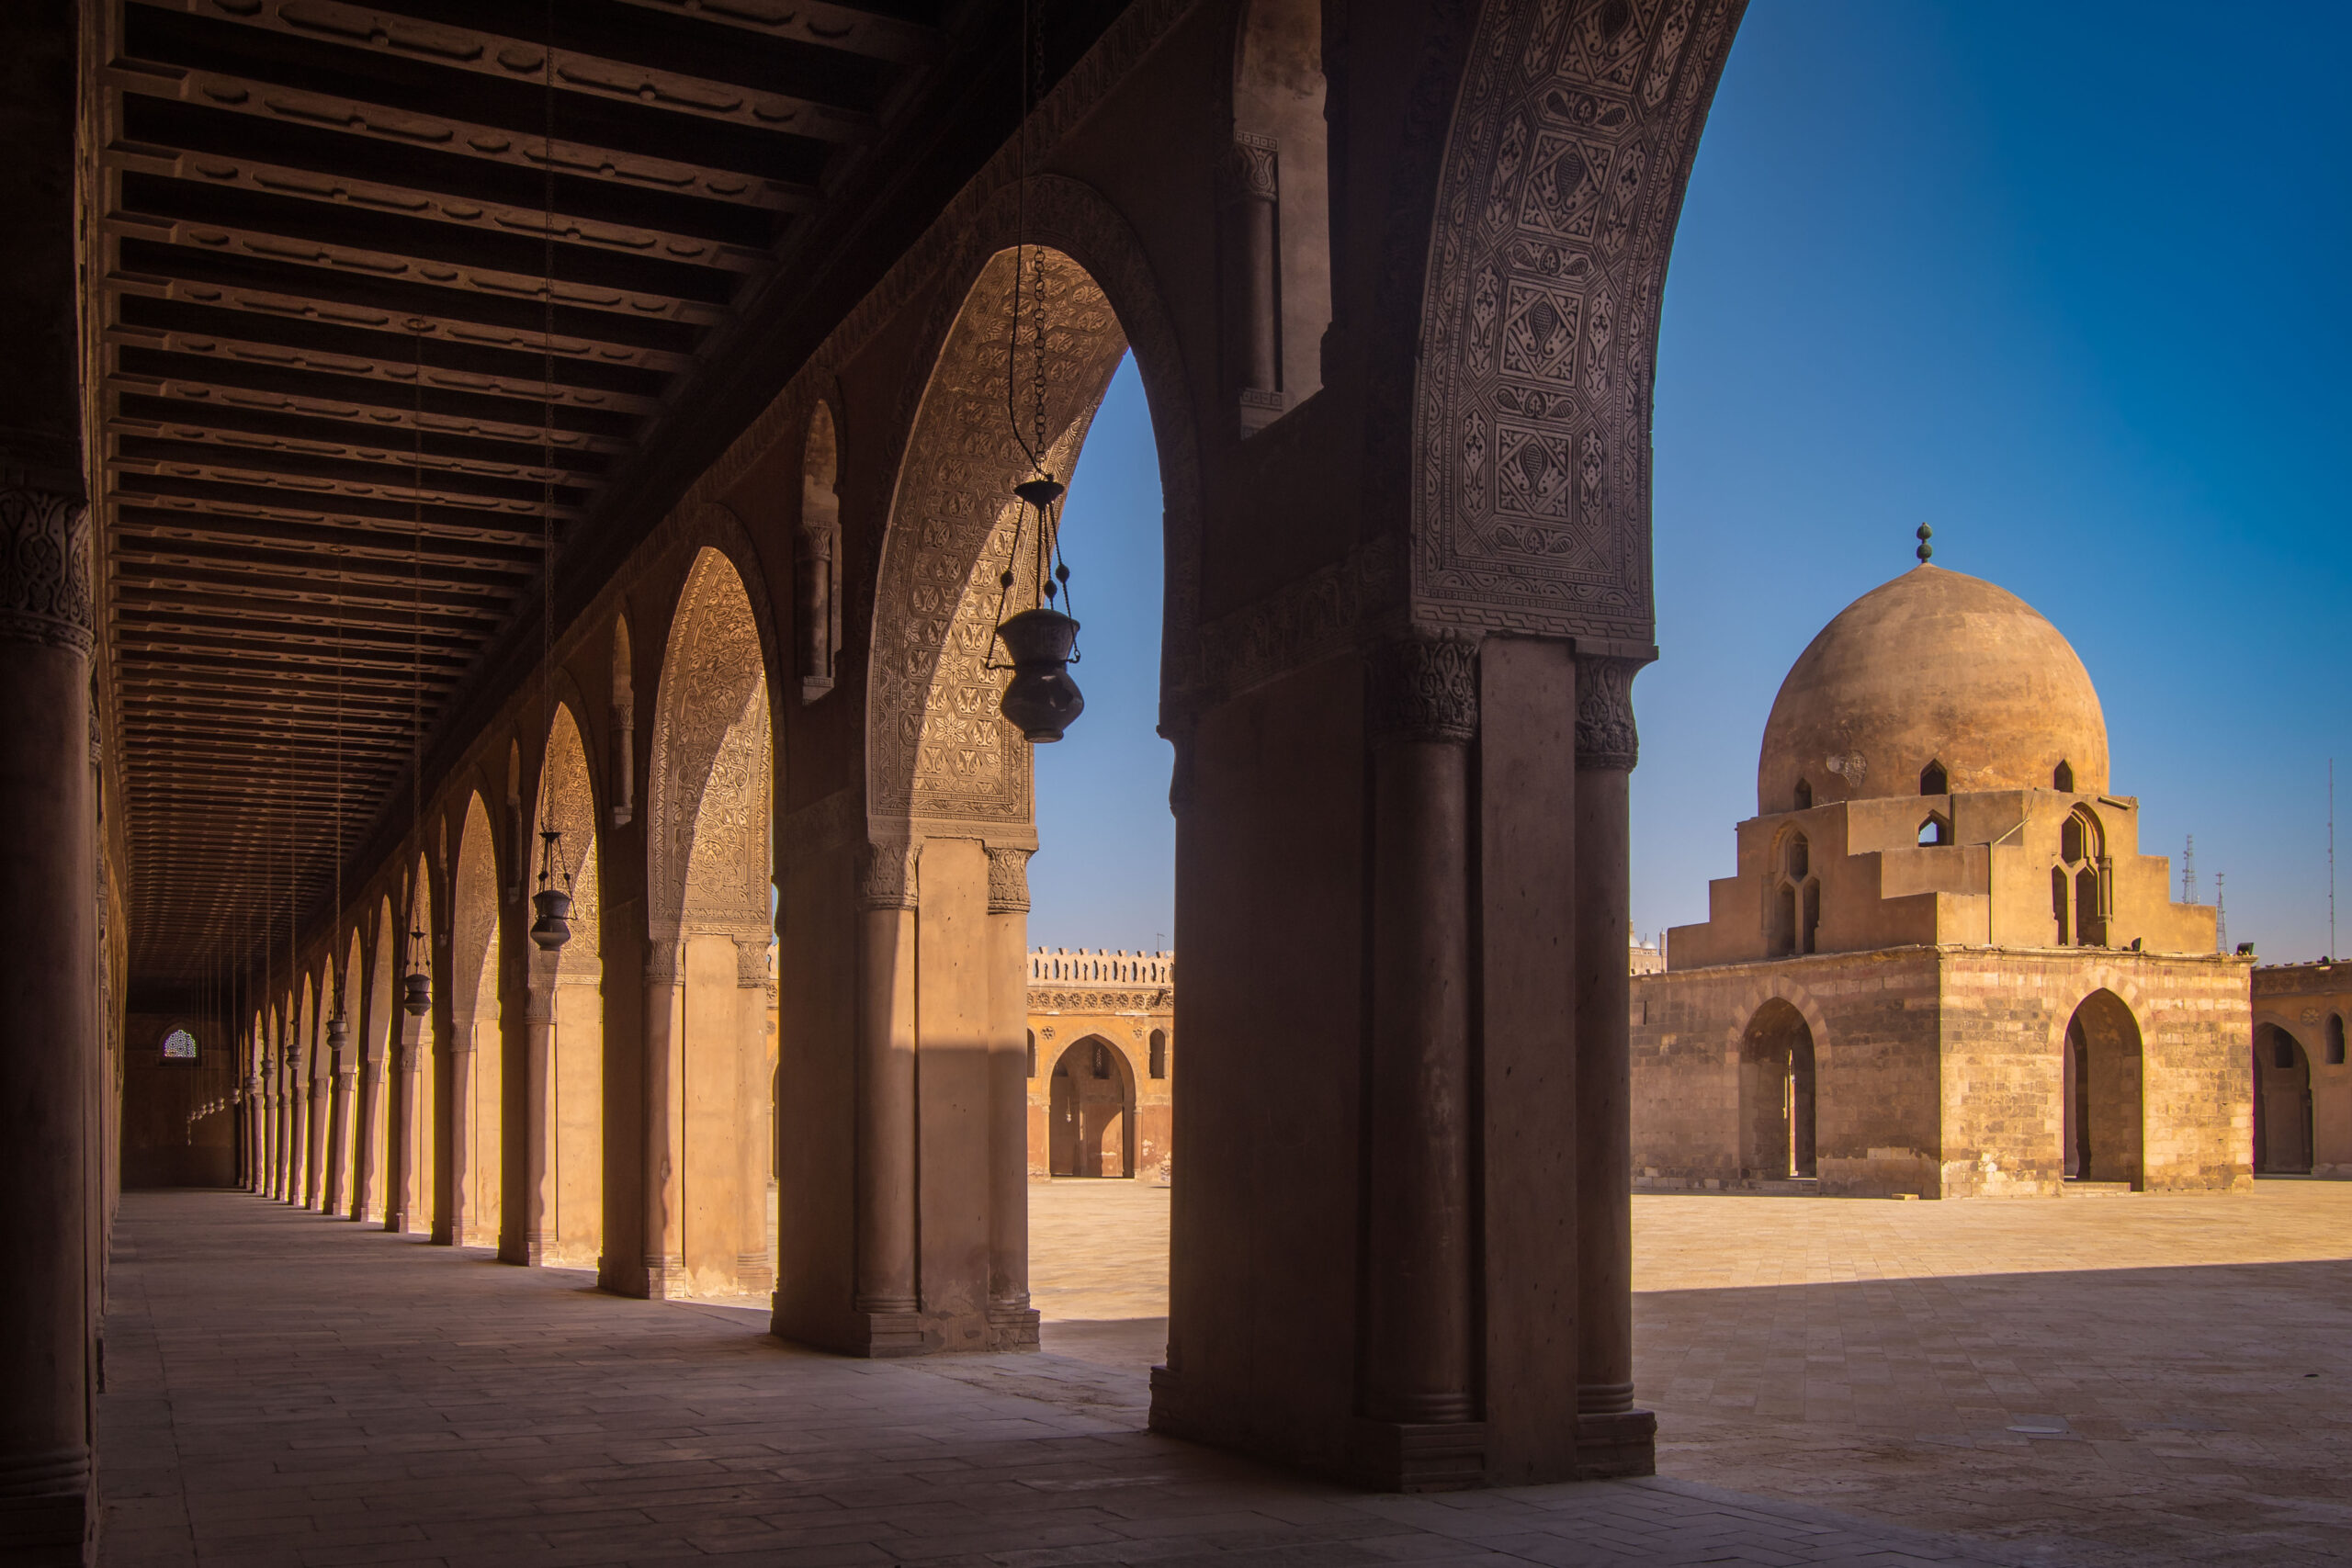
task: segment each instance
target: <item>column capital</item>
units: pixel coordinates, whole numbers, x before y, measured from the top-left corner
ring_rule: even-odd
[[[1476,736],[1478,713],[1476,643],[1458,637],[1415,632],[1375,643],[1371,654],[1371,689],[1367,728],[1374,741],[1398,740],[1464,744]]]
[[[910,908],[917,907],[920,847],[910,842],[896,841],[865,845],[860,855],[857,875],[857,896],[860,908],[866,909]]]
[[[763,937],[739,935],[733,937],[738,964],[738,984],[740,988],[764,987],[768,981],[767,957],[770,942]]]
[[[19,473],[0,473],[0,639],[40,643],[87,653],[93,648],[95,617],[89,570],[89,521],[87,505],[80,499],[32,487]]]
[[[1032,907],[1025,870],[1026,861],[1034,852],[1025,849],[989,847],[986,851],[988,864],[988,910],[990,914],[1026,912]]]
[[[1579,656],[1577,660],[1576,764],[1578,770],[1631,771],[1638,761],[1638,738],[1630,694],[1631,682],[1642,667],[1642,661],[1626,658]]]
[[[1278,142],[1272,138],[1252,133],[1237,131],[1219,171],[1221,192],[1227,203],[1255,201],[1272,203],[1278,198]]]

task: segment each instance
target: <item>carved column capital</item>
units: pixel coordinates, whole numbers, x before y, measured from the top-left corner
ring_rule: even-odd
[[[988,862],[988,912],[993,914],[1027,911],[1032,907],[1025,870],[1026,862],[1034,852],[1025,849],[989,847],[986,851]]]
[[[1630,691],[1632,681],[1642,666],[1638,660],[1618,658],[1583,656],[1577,660],[1576,764],[1578,770],[1631,771],[1637,763],[1638,739]]]
[[[0,638],[46,644],[88,653],[93,646],[95,621],[89,570],[88,507],[82,501],[28,486],[18,475],[0,474]]]
[[[1374,741],[1403,740],[1466,744],[1476,734],[1478,710],[1476,645],[1464,639],[1415,633],[1379,643],[1373,649],[1368,729]]]
[[[650,944],[646,953],[643,969],[645,979],[649,986],[673,985],[678,978],[680,966],[679,944],[672,941],[657,941]]]
[[[738,984],[740,988],[764,987],[768,981],[768,963],[769,941],[763,937],[737,935],[734,939],[738,967]]]
[[[1274,202],[1278,195],[1278,144],[1273,138],[1237,130],[1220,170],[1220,184],[1224,199],[1230,204],[1250,201]]]
[[[893,842],[865,845],[860,854],[857,877],[857,898],[861,909],[912,908],[917,906],[919,848],[910,842]]]

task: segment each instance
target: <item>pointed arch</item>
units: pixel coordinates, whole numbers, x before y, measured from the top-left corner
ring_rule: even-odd
[[[1057,1177],[1133,1177],[1136,1170],[1136,1083],[1131,1062],[1116,1043],[1091,1032],[1066,1045],[1057,1056],[1048,1079],[1048,1150],[1050,1172]]]
[[[450,1216],[461,1223],[464,1238],[494,1237],[499,1228],[502,1199],[503,1038],[500,862],[489,811],[481,790],[466,796],[450,900],[448,958],[451,1070],[446,1080],[450,1100]]]
[[[555,705],[540,779],[543,793],[533,820],[558,832],[555,884],[571,894],[571,937],[549,965],[535,959],[531,985],[552,987],[544,1129],[547,1210],[540,1221],[546,1263],[593,1269],[602,1250],[604,1047],[601,872],[594,779],[574,696],[568,694]]]

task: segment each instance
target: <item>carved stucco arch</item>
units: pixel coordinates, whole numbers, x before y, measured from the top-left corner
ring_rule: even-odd
[[[599,772],[591,761],[587,730],[576,692],[565,692],[552,705],[548,732],[544,739],[539,780],[542,799],[533,818],[534,829],[550,824],[560,835],[558,855],[570,878],[571,938],[554,957],[557,973],[579,977],[594,974],[600,969],[601,848],[596,829],[601,805],[597,788]],[[529,876],[530,891],[537,893],[538,868],[535,863]]]
[[[494,999],[499,978],[488,963],[490,946],[497,932],[501,880],[491,817],[481,788],[468,792],[450,891],[448,937],[449,1013],[460,1034],[481,1015],[485,984]]]
[[[1416,620],[1529,630],[1646,649],[1655,631],[1650,558],[1650,423],[1656,346],[1666,267],[1695,147],[1744,0],[1490,0],[1476,8],[1464,66],[1453,76],[1463,4],[1434,6],[1430,47],[1408,117],[1435,119],[1449,78],[1457,84],[1420,256],[1411,254],[1411,211],[1392,214],[1383,291],[1400,311],[1417,302],[1419,340],[1411,398],[1411,609]],[[1397,183],[1409,198],[1427,187],[1407,170]]]
[[[1033,807],[1028,750],[995,710],[1003,677],[982,670],[1011,532],[1011,487],[1029,470],[1009,431],[1004,404],[1004,348],[1014,244],[1023,238],[1015,190],[999,190],[957,243],[937,285],[922,338],[927,375],[910,388],[894,426],[904,433],[872,605],[867,699],[868,833],[879,843],[907,839],[918,818],[965,824],[1017,843],[1030,836]],[[1046,251],[1050,467],[1066,480],[1118,358],[1132,348],[1146,394],[1160,464],[1166,575],[1161,682],[1162,728],[1180,724],[1199,699],[1200,485],[1189,380],[1174,328],[1141,244],[1124,217],[1098,192],[1075,180],[1046,175],[1029,182],[1026,242]]]
[[[649,769],[648,933],[657,947],[674,946],[689,925],[750,936],[769,930],[775,688],[748,588],[736,562],[714,545],[699,546],[680,592],[662,660]],[[731,868],[723,886],[706,886],[695,872],[703,863]]]

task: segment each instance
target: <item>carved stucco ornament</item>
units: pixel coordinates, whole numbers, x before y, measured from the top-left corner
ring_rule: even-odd
[[[1031,907],[1025,867],[1031,852],[1027,849],[990,847],[987,849],[989,894],[988,909],[989,913],[1026,912]]]
[[[1369,730],[1375,739],[1465,743],[1476,734],[1477,705],[1476,644],[1464,638],[1414,635],[1381,642],[1372,650]]]
[[[1588,656],[1577,660],[1576,761],[1578,768],[1631,771],[1638,761],[1638,737],[1631,697],[1631,684],[1641,665],[1639,660]]]
[[[0,477],[0,638],[45,644],[87,653],[93,646],[95,621],[89,570],[89,521],[87,506],[81,501],[26,486],[14,476]]]
[[[915,908],[919,888],[917,872],[921,846],[901,841],[865,845],[859,857],[857,896],[862,909],[908,909]]]

